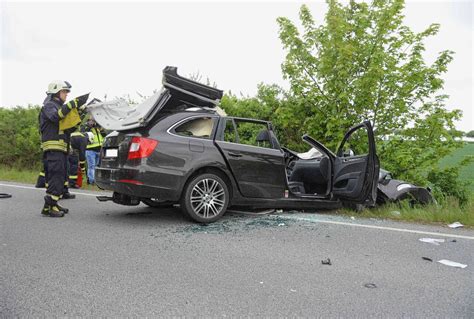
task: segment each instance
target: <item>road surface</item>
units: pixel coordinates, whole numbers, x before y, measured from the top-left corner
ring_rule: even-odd
[[[208,226],[196,224],[184,218],[178,209],[153,209],[144,205],[130,207],[98,202],[92,192],[76,191],[76,199],[61,202],[72,211],[63,218],[49,218],[40,216],[44,191],[23,184],[0,182],[0,193],[10,193],[14,197],[0,200],[0,262],[1,266],[0,317],[115,316],[195,316],[232,317],[239,316],[262,317],[440,317],[474,318],[474,230],[363,219],[324,214],[296,212],[263,215],[228,213],[219,221]],[[436,262],[442,258],[469,265],[463,269],[450,267]],[[439,245],[420,242],[420,238],[446,239]],[[331,265],[323,264],[329,257]],[[421,258],[431,258],[433,263]]]

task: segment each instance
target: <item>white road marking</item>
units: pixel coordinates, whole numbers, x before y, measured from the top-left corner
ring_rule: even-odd
[[[46,190],[43,188],[39,188],[28,186],[16,185],[8,184],[4,184],[0,183],[0,186],[11,187],[25,189],[38,190],[43,192]],[[111,194],[98,193],[94,194],[90,193],[79,192],[75,191],[70,192],[71,194],[75,194],[87,196],[94,196],[92,197],[101,196],[106,196]]]
[[[380,226],[361,224],[345,222],[333,221],[329,221],[310,218],[297,216],[273,215],[269,216],[277,216],[284,219],[303,221],[317,223],[330,224],[347,226],[367,228],[372,229],[393,231],[426,235],[438,236],[454,238],[460,238],[465,239],[474,240],[474,236],[470,236],[453,234],[432,232],[413,230],[403,228],[399,228]],[[0,183],[0,186],[28,189],[35,190],[43,191],[45,189],[28,186],[5,184]],[[76,194],[87,196],[100,196],[107,195],[109,194],[99,193],[95,194],[79,192],[70,192]]]
[[[470,236],[453,234],[445,233],[431,232],[401,228],[388,227],[362,224],[334,221],[329,221],[309,218],[297,216],[273,215],[270,216],[277,216],[281,218],[292,220],[304,221],[309,222],[330,224],[347,226],[358,227],[373,229],[395,231],[400,232],[420,234],[446,237],[467,239],[474,240],[474,236]]]

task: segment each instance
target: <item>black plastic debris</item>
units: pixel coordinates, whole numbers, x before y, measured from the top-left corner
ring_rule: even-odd
[[[377,286],[373,283],[368,283],[364,284],[364,287],[371,289],[373,288],[377,288]]]
[[[455,239],[451,240],[451,242],[458,242],[456,241],[458,240]]]
[[[331,261],[328,257],[326,260],[322,260],[321,263],[324,265],[332,265]]]
[[[4,193],[0,193],[0,199],[10,198],[13,196],[10,194]]]
[[[422,257],[423,260],[426,260],[432,262],[433,260],[431,258],[427,257]]]

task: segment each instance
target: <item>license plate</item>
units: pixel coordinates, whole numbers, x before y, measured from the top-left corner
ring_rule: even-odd
[[[105,152],[105,157],[117,157],[118,155],[118,149],[106,149]]]

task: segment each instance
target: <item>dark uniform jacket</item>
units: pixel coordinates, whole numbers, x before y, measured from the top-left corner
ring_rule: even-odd
[[[79,162],[81,163],[85,163],[86,158],[85,157],[85,153],[88,142],[88,139],[83,133],[79,132],[75,132],[73,133],[72,133],[70,138],[71,148],[74,154],[76,154],[79,158]]]
[[[59,122],[67,115],[77,102],[74,99],[66,104],[62,104],[60,100],[52,97],[52,95],[48,95],[45,100],[39,116],[39,120],[41,135],[41,147],[44,152],[49,151],[59,151],[67,153],[68,149],[69,136],[70,132],[59,131]]]

